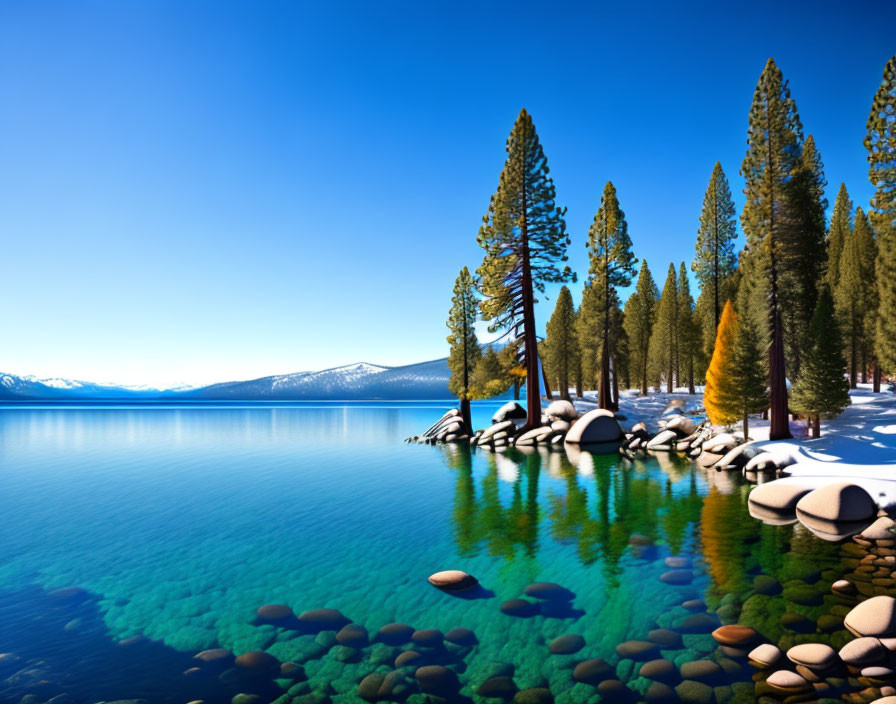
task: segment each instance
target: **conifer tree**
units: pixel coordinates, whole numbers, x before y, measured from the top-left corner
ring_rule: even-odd
[[[473,391],[476,398],[491,398],[507,391],[513,383],[513,379],[508,373],[507,368],[503,365],[498,353],[493,346],[489,346],[477,363],[473,375]]]
[[[744,439],[749,441],[749,415],[767,410],[769,401],[765,366],[762,359],[762,351],[758,330],[747,315],[737,315],[735,344],[733,355],[733,371],[738,403],[742,421]],[[747,297],[745,293],[738,302],[743,309],[747,304]]]
[[[885,65],[881,84],[876,93],[866,125],[866,135],[864,143],[868,152],[869,178],[875,190],[871,202],[870,217],[872,227],[877,239],[876,273],[878,304],[875,331],[875,345],[876,359],[888,373],[896,372],[896,54]],[[876,365],[875,372],[875,386],[879,389],[880,372]]]
[[[873,321],[873,315],[868,314],[877,308],[874,271],[874,241],[870,226],[862,208],[857,208],[854,227],[845,240],[839,259],[839,273],[834,294],[835,310],[845,338],[849,372],[849,386],[855,389],[858,379],[858,371],[866,340],[869,333],[868,323]]]
[[[845,243],[853,228],[853,204],[849,197],[845,184],[841,183],[834,205],[829,230],[827,250],[827,262],[825,274],[825,281],[836,298],[836,291],[838,284],[840,268],[840,257]]]
[[[719,321],[724,300],[724,281],[733,271],[736,265],[736,257],[734,251],[734,242],[736,237],[735,208],[727,179],[719,162],[716,162],[704,198],[696,244],[696,256],[691,266],[701,286],[701,291],[706,291],[712,302],[712,316],[709,322],[714,336]]]
[[[651,376],[656,379],[665,379],[668,393],[672,393],[674,389],[675,378],[674,374],[678,335],[678,316],[679,308],[675,267],[670,263],[667,276],[657,308],[657,316],[650,339],[649,350],[649,367],[651,371]]]
[[[747,239],[749,266],[747,273],[751,295],[751,314],[757,324],[766,323],[768,336],[768,361],[770,396],[770,439],[777,440],[791,437],[788,419],[784,330],[781,292],[782,252],[787,222],[788,181],[800,163],[802,134],[802,127],[787,83],[773,60],[769,59],[758,81],[749,115],[748,150],[740,170],[745,180],[746,203],[740,219]]]
[[[585,286],[576,321],[576,330],[579,343],[580,361],[584,385],[589,388],[600,388],[601,362],[603,354],[603,337],[600,333],[603,329],[607,306],[604,304],[606,290],[592,282]],[[619,310],[619,300],[616,291],[611,288],[609,303],[609,319],[610,329],[609,346],[612,357],[619,352],[618,345],[622,335],[622,316]],[[613,392],[615,375],[614,374],[608,387],[611,405],[615,397]],[[617,371],[616,364],[613,364],[613,371]]]
[[[629,341],[630,357],[630,376],[639,384],[642,396],[648,394],[648,364],[650,339],[656,317],[659,293],[646,261],[642,260],[635,292],[631,294],[625,305],[624,326]]]
[[[544,292],[546,283],[561,283],[575,278],[567,265],[562,270],[558,264],[567,260],[566,249],[569,243],[564,218],[565,210],[555,204],[555,189],[531,116],[523,108],[506,142],[507,159],[478,236],[478,242],[485,251],[483,262],[477,271],[483,296],[480,306],[484,320],[491,321],[490,330],[502,329],[522,340],[528,380],[527,399],[529,426],[540,423],[541,409],[538,387],[539,371],[534,307],[536,291]]]
[[[470,415],[470,401],[474,396],[472,378],[476,364],[481,356],[481,350],[474,329],[478,308],[478,302],[474,294],[474,280],[465,266],[460,272],[455,283],[451,307],[447,324],[451,334],[446,338],[450,345],[448,364],[451,374],[449,389],[460,401],[461,413],[467,434],[472,432],[472,425]]]
[[[848,382],[846,378],[846,364],[843,356],[841,340],[835,316],[834,303],[829,290],[825,285],[821,292],[810,325],[801,373],[792,389],[792,405],[797,412],[807,416],[813,431],[813,437],[820,437],[820,418],[829,418],[840,414],[850,403]],[[845,255],[848,248],[844,248]]]
[[[570,381],[575,379],[577,372],[579,352],[578,339],[576,331],[576,313],[569,287],[563,286],[558,296],[554,311],[546,326],[546,335],[543,344],[544,353],[542,361],[550,376],[557,384],[562,398],[570,400],[569,389]]]
[[[695,370],[702,348],[701,341],[702,335],[699,328],[700,323],[695,314],[694,301],[690,293],[690,285],[685,264],[683,261],[679,268],[678,287],[678,343],[679,361],[682,375],[686,378],[690,394],[695,394]]]
[[[601,294],[594,299],[601,306],[600,311],[602,319],[598,334],[601,339],[600,377],[598,388],[598,403],[600,408],[615,410],[610,385],[610,375],[612,352],[612,309],[618,306],[617,287],[629,286],[635,270],[635,262],[624,213],[620,207],[615,188],[610,181],[605,187],[599,208],[589,229],[587,246],[590,260],[588,287],[595,287]]]
[[[827,258],[826,241],[826,215],[827,201],[824,195],[825,180],[822,162],[811,133],[803,144],[800,158],[785,188],[786,202],[783,214],[780,242],[780,308],[782,315],[787,369],[794,377],[798,376],[802,344],[805,339],[818,294],[818,284],[823,276]]]

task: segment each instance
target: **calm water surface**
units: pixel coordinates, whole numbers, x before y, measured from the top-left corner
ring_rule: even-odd
[[[317,701],[357,701],[358,680],[373,671],[389,672],[395,652],[381,645],[350,653],[336,649],[309,658],[316,636],[252,623],[256,608],[266,603],[286,603],[296,611],[333,607],[374,634],[384,624],[400,621],[421,629],[473,629],[479,644],[431,656],[458,672],[462,697],[482,701],[474,691],[491,674],[511,668],[516,687],[550,687],[559,701],[597,701],[594,687],[573,681],[572,665],[587,658],[604,657],[636,696],[649,685],[631,660],[620,660],[615,647],[661,626],[684,631],[684,646],[666,655],[677,662],[717,656],[710,626],[740,617],[758,574],[825,589],[844,562],[838,548],[792,526],[764,526],[746,515],[746,486],[735,476],[704,471],[686,460],[667,455],[626,464],[615,454],[510,451],[503,455],[460,448],[406,445],[401,440],[430,426],[451,404],[313,404],[194,407],[0,408],[0,654],[0,701],[17,702],[30,693],[38,703],[65,691],[76,703],[138,697],[156,701],[228,701],[237,692],[255,692],[267,703],[291,686],[296,697],[317,691]],[[184,673],[196,651],[220,646],[238,653],[264,649],[283,661],[303,662],[307,682],[239,681]],[[536,581],[558,582],[575,594],[573,602],[554,605],[532,619],[503,615],[498,607]],[[437,591],[425,581],[430,573],[451,567],[475,574],[488,592],[480,599],[460,599]],[[766,595],[755,618],[774,618],[767,628],[780,629],[779,617],[795,609],[817,619],[821,596],[804,606]],[[694,561],[689,584],[662,582],[668,556],[684,556]],[[583,635],[587,646],[574,655],[549,655],[548,643],[567,632]],[[696,597],[709,605],[702,625],[681,625],[693,614],[680,604]],[[498,404],[475,406],[474,424],[482,428]],[[76,594],[52,591],[70,586],[86,590]]]

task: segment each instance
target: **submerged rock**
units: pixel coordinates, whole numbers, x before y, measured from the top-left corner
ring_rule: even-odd
[[[787,657],[796,664],[803,665],[812,669],[819,669],[823,670],[831,667],[838,662],[838,654],[830,645],[819,643],[805,643],[791,647],[787,652]]]
[[[446,693],[457,690],[459,684],[455,673],[446,667],[438,665],[428,665],[417,669],[415,675],[421,690],[425,693],[431,693],[435,694]]]
[[[580,651],[585,645],[585,640],[581,635],[575,634],[566,634],[555,639],[550,643],[549,648],[550,653],[567,655]]]
[[[579,663],[574,669],[573,674],[575,681],[582,683],[596,685],[603,681],[611,678],[615,678],[615,668],[601,658],[593,658]]]
[[[524,599],[517,598],[505,601],[500,607],[500,611],[507,615],[526,618],[533,616],[538,613],[539,607],[537,603],[531,602]]]
[[[759,634],[753,628],[746,626],[732,624],[730,625],[723,625],[711,633],[713,637],[719,644],[741,648],[754,642]]]
[[[328,608],[324,608],[305,611],[299,615],[298,620],[304,627],[317,631],[328,630],[338,631],[342,626],[347,625],[350,621],[339,610]]]
[[[394,623],[386,625],[379,629],[376,638],[377,640],[390,645],[399,645],[409,641],[415,629],[410,625],[402,623]]]
[[[280,663],[278,659],[272,655],[264,651],[252,651],[236,657],[235,664],[238,668],[257,674],[267,674],[275,671],[279,673]]]
[[[882,661],[888,657],[888,652],[877,638],[869,637],[861,637],[849,642],[840,649],[839,656],[844,662],[851,665],[861,666],[875,664]]]
[[[546,600],[550,600],[571,601],[574,597],[574,593],[558,584],[550,582],[539,582],[528,585],[523,592],[528,596],[539,599]]]
[[[782,659],[783,655],[782,651],[776,646],[772,644],[766,643],[758,646],[749,652],[748,659],[753,662],[758,664],[763,667],[770,667],[775,665]]]

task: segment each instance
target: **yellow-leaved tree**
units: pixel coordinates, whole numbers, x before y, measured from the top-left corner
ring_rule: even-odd
[[[730,300],[725,305],[720,318],[712,359],[707,370],[704,397],[704,405],[710,421],[718,425],[729,425],[741,418],[741,405],[737,386],[736,371],[736,348],[738,333],[738,317]]]

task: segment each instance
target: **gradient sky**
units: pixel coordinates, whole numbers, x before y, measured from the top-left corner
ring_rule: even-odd
[[[360,360],[395,365],[445,356],[446,312],[457,270],[482,261],[475,235],[503,164],[505,139],[522,105],[533,114],[572,236],[571,263],[581,276],[587,269],[585,237],[606,180],[615,182],[638,258],[646,257],[660,285],[670,260],[691,260],[702,196],[715,160],[721,160],[740,208],[747,114],[758,75],[771,55],[789,80],[807,133],[813,133],[825,164],[830,199],[844,180],[858,205],[871,197],[862,138],[868,111],[886,60],[896,51],[894,2],[751,2],[738,11],[723,3],[301,2],[2,0],[0,9],[0,236],[2,240],[0,371],[152,385],[202,383],[329,367]],[[553,306],[553,293],[536,311],[542,327]]]

